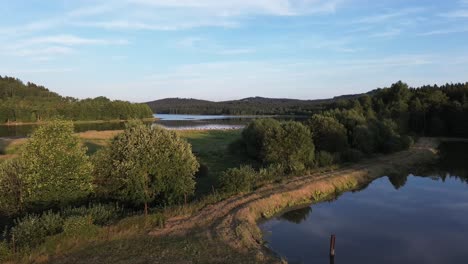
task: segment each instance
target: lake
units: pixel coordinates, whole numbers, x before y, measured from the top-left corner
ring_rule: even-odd
[[[292,263],[330,263],[329,255],[330,234],[336,234],[336,252],[335,263],[357,264],[366,263],[431,263],[467,263],[468,255],[468,170],[466,149],[468,149],[468,144],[447,143],[440,147],[442,158],[440,164],[423,173],[417,173],[423,176],[414,176],[411,172],[382,177],[374,181],[360,191],[346,193],[332,201],[317,204],[286,212],[261,224],[265,239],[272,250]]]
[[[235,129],[240,129],[244,127],[254,118],[265,118],[270,116],[237,116],[215,115],[186,115],[164,114],[156,114],[153,116],[159,119],[149,124],[159,125],[172,130],[207,130],[214,129],[218,130]],[[101,131],[106,130],[120,130],[125,128],[125,122],[105,122],[103,123],[79,123],[75,124],[75,132],[83,132],[91,130]],[[30,134],[38,126],[33,124],[31,125],[22,125],[10,126],[0,125],[0,137],[24,137]],[[294,116],[276,116],[272,118],[283,120],[302,120],[306,117]]]

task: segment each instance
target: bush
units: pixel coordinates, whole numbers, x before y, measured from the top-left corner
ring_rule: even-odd
[[[285,170],[283,166],[279,164],[272,164],[265,168],[261,168],[258,174],[262,180],[268,181],[272,180],[277,179],[285,175]]]
[[[30,249],[44,242],[47,232],[43,225],[42,221],[38,215],[28,215],[23,218],[15,220],[15,226],[11,229],[10,234],[15,241],[17,248],[26,249]]]
[[[222,174],[220,180],[223,190],[229,193],[233,193],[248,192],[252,190],[257,176],[258,176],[254,169],[250,166],[242,166],[238,168],[233,168],[229,169]]]
[[[61,215],[57,213],[53,213],[52,211],[48,211],[48,212],[43,213],[40,218],[40,221],[45,232],[46,237],[47,236],[54,235],[62,232],[63,228],[64,220]]]
[[[324,151],[321,151],[317,153],[316,158],[316,164],[320,167],[325,167],[333,165],[334,161],[334,158],[332,154],[328,152]]]
[[[71,216],[65,220],[63,230],[64,228],[64,233],[66,236],[77,237],[91,237],[97,234],[98,232],[98,227],[93,224],[93,220],[91,216]]]
[[[361,160],[364,156],[364,154],[360,151],[356,149],[350,149],[348,150],[347,150],[340,155],[341,161],[346,162],[357,162]]]
[[[252,122],[243,130],[240,142],[236,142],[231,148],[245,148],[243,151],[251,158],[261,162],[265,165],[274,164],[281,164],[288,173],[298,173],[302,172],[313,165],[315,148],[313,143],[311,134],[308,128],[298,122],[281,122],[271,119],[260,119]]]
[[[87,207],[68,208],[62,211],[63,218],[67,218],[73,216],[91,216],[94,224],[102,226],[110,223],[120,218],[123,214],[123,209],[117,205],[97,204],[92,204]]]
[[[9,248],[7,242],[3,241],[1,242],[0,243],[0,262],[2,262],[2,263],[7,260],[8,260],[12,253]]]

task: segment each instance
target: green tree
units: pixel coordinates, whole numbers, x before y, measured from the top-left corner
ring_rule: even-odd
[[[21,153],[20,158],[24,168],[21,174],[21,178],[27,191],[24,201],[28,203],[49,205],[54,204],[62,205],[87,197],[92,191],[92,166],[86,154],[87,148],[80,143],[79,139],[75,136],[72,122],[57,120],[48,123],[38,128],[29,139]]]
[[[194,175],[198,169],[199,165],[191,150],[191,145],[182,139],[174,132],[158,127],[151,128],[144,125],[140,122],[131,122],[123,133],[115,137],[109,146],[101,150],[94,159],[97,190],[100,195],[136,205],[144,205],[146,215],[148,211],[148,204],[158,200],[171,204],[180,201],[188,195],[193,194],[195,187]]]
[[[263,119],[252,121],[242,133],[241,145],[244,146],[247,153],[250,157],[259,161],[266,165],[271,164],[280,164],[289,172],[300,172],[307,168],[312,166],[314,162],[314,153],[315,147],[311,139],[312,137],[307,127],[297,122],[281,122],[271,119]]]
[[[312,133],[313,141],[318,151],[326,151],[332,153],[341,152],[348,148],[347,135],[347,131],[345,127],[334,118],[317,114],[312,116],[312,117],[307,123]]]

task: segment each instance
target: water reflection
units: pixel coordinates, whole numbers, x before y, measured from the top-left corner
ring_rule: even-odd
[[[279,216],[279,219],[282,219],[288,221],[292,223],[298,224],[302,222],[307,219],[307,218],[310,214],[312,212],[312,208],[311,206],[307,206],[307,207],[302,208],[289,211]]]
[[[292,263],[330,263],[329,252],[330,234],[337,234],[335,263],[357,263],[399,263],[403,264],[410,263],[465,263],[468,258],[466,247],[468,243],[468,207],[467,161],[467,144],[449,143],[441,147],[441,159],[439,164],[428,169],[422,175],[419,170],[411,172],[420,176],[415,176],[410,173],[394,173],[373,182],[362,191],[345,193],[334,202],[314,205],[314,211],[303,210],[288,212],[286,217],[279,217],[262,224],[261,229],[270,234],[264,238],[271,249]]]

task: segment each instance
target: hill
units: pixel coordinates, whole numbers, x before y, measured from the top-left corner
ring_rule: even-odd
[[[329,99],[305,100],[282,98],[249,97],[238,100],[222,101],[218,102],[194,99],[176,98],[169,98],[148,102],[146,103],[154,113],[167,114],[211,114],[240,115],[273,115],[278,114],[305,115],[310,114],[322,109],[326,105],[341,100],[356,98],[363,94],[357,94],[355,95],[345,95]]]
[[[79,121],[112,120],[138,118],[148,118],[152,117],[152,113],[149,107],[144,104],[135,104],[124,101],[113,101],[104,97],[80,100],[72,97],[64,97],[41,86],[29,82],[25,84],[20,79],[5,76],[5,77],[0,76],[0,123],[34,122],[48,120],[58,117]]]

